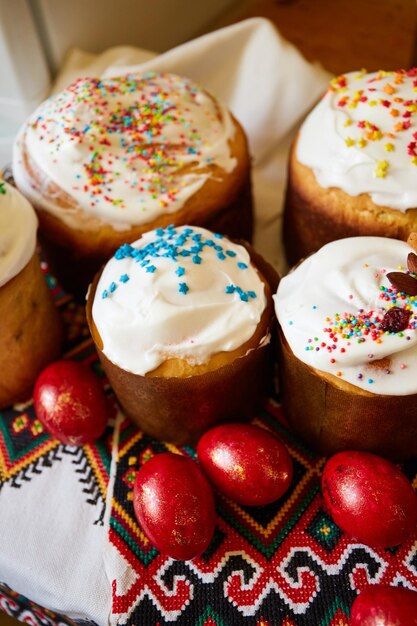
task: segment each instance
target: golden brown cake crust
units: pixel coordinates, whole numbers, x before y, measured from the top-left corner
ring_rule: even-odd
[[[239,122],[232,117],[235,128],[235,135],[230,142],[231,156],[235,158],[237,163],[232,172],[226,172],[215,164],[199,169],[200,173],[209,172],[210,176],[201,189],[191,196],[178,211],[162,215],[147,223],[133,226],[129,229],[118,231],[111,226],[87,215],[79,208],[80,229],[74,229],[33,201],[40,223],[39,234],[40,240],[52,272],[56,274],[63,286],[83,298],[90,280],[100,267],[122,243],[136,241],[144,232],[173,224],[177,226],[187,224],[202,226],[229,236],[251,240],[253,228],[253,209],[250,172],[250,158],[246,136]],[[48,190],[46,194],[65,210],[65,206],[74,208],[73,200],[49,180],[45,182],[43,173],[38,170],[29,158],[23,146],[22,150],[25,172],[34,187]],[[189,171],[188,167],[183,170],[184,175]]]
[[[288,263],[292,265],[331,241],[352,236],[380,236],[406,240],[411,231],[417,230],[417,208],[409,209],[405,212],[387,207],[376,205],[368,194],[352,196],[337,188],[324,188],[319,185],[313,171],[299,162],[296,157],[296,140],[292,147],[289,160],[288,179],[284,209],[284,242]]]
[[[291,425],[300,437],[310,446],[321,453],[329,455],[342,450],[354,449],[370,451],[397,461],[404,460],[417,454],[417,394],[406,396],[393,396],[373,394],[354,386],[331,375],[312,368],[301,361],[293,354],[281,330],[279,330],[280,346],[280,386],[284,412]]]
[[[1,349],[0,354],[0,408],[28,399],[37,376],[48,363],[59,356],[61,341],[61,326],[57,311],[52,300],[41,270],[36,252],[30,261],[20,273],[0,288]]]
[[[271,293],[276,291],[279,279],[274,269],[246,244],[247,248],[265,286],[267,305],[255,332],[250,339],[234,351],[217,353],[204,365],[193,366],[180,359],[171,359],[143,377],[126,371],[109,361],[102,351],[102,343],[92,317],[92,305],[99,276],[96,276],[89,292],[87,303],[87,319],[100,359],[112,386],[127,416],[142,429],[154,437],[179,444],[195,443],[205,430],[218,423],[250,417],[268,390],[272,379],[272,342],[265,343],[261,340],[273,332],[275,318]]]

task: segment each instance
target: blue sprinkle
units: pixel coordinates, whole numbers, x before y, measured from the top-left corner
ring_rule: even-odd
[[[247,269],[248,265],[242,262],[238,262],[237,265],[240,269]]]
[[[195,254],[192,258],[193,263],[196,264],[201,264],[202,259],[201,258],[200,256],[196,255]]]
[[[179,283],[178,289],[180,293],[182,293],[185,295],[189,290],[189,288],[186,283],[182,282],[184,283]]]
[[[227,285],[225,291],[226,294],[230,294],[234,293],[236,289],[234,285]]]
[[[130,244],[123,244],[115,253],[114,257],[118,260],[120,260],[129,256],[131,256],[134,249]]]
[[[222,246],[218,245],[214,245],[214,249],[217,251],[221,252],[223,250]]]
[[[225,253],[230,257],[235,257],[236,255],[236,253],[234,251],[230,250],[229,250]]]
[[[106,299],[108,296],[108,291],[106,290],[105,289],[102,293],[102,299]]]
[[[192,235],[192,240],[198,242],[201,240],[201,235],[200,233],[196,233]]]
[[[180,277],[184,275],[185,274],[185,270],[184,267],[179,266],[175,272],[178,277]]]
[[[369,384],[372,384],[374,382],[373,379],[369,378],[368,381]]]
[[[152,265],[150,265],[146,267],[146,272],[153,273],[156,271],[156,267]]]
[[[164,234],[164,230],[165,229],[159,228],[155,230],[157,237],[162,237]]]
[[[209,247],[214,247],[215,245],[215,244],[212,239],[208,239],[205,241],[205,245]]]
[[[183,250],[178,254],[184,257],[186,257],[191,256],[191,252],[188,250],[185,249]]]
[[[141,262],[141,267],[144,267],[150,263],[150,260],[148,259],[146,259]]]
[[[254,298],[256,298],[257,297],[255,292],[253,291],[248,291],[247,293],[249,297]]]
[[[223,237],[224,236],[219,233],[214,233],[214,237],[218,239],[222,239]]]
[[[121,275],[119,281],[120,279],[120,282],[124,283],[128,282],[129,278],[130,277],[126,274],[122,274],[124,275]]]
[[[222,253],[224,252],[218,252],[217,254],[217,258],[221,260],[225,260],[226,258],[226,256]]]
[[[241,301],[248,302],[249,298],[247,293],[242,290],[240,290],[239,295]]]
[[[112,282],[109,287],[110,293],[113,293],[117,288],[117,284],[114,282]]]

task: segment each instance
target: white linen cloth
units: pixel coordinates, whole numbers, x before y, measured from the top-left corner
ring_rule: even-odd
[[[307,63],[296,49],[282,38],[270,22],[261,18],[254,18],[203,36],[158,56],[147,51],[131,48],[115,48],[96,57],[75,49],[69,56],[54,86],[54,91],[60,90],[77,77],[104,75],[109,76],[139,69],[168,71],[188,76],[204,86],[228,106],[246,130],[253,159],[253,184],[256,218],[255,247],[279,269],[283,267],[280,239],[281,212],[288,150],[294,129],[323,92],[329,76],[322,68]],[[117,622],[117,616],[110,617],[111,582],[117,578],[118,589],[131,584],[129,566],[107,539],[111,487],[110,483],[104,526],[94,525],[96,509],[86,504],[69,457],[65,458],[18,490],[6,484],[0,492],[0,580],[41,605],[67,614],[71,617],[91,619],[101,625]]]

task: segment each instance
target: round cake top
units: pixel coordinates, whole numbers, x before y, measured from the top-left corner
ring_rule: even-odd
[[[320,185],[325,188],[336,187],[353,196],[368,192],[375,204],[402,210],[417,207],[417,67],[407,71],[382,71],[368,74],[364,71],[349,73],[333,79],[324,97],[307,118],[300,130],[296,154],[298,161],[312,169]]]
[[[120,230],[151,221],[159,215],[177,211],[189,197],[199,190],[211,174],[210,169],[214,164],[228,173],[234,169],[237,160],[231,155],[229,141],[234,137],[235,127],[229,112],[200,86],[188,79],[169,73],[146,73],[99,79],[80,79],[63,91],[44,102],[26,122],[17,139],[14,152],[13,172],[18,185],[34,202],[73,226],[74,212],[81,207],[84,212]],[[51,181],[64,191],[64,209],[55,202],[44,183]],[[26,170],[32,165],[42,173],[44,181],[34,185]]]
[[[13,187],[5,182],[0,182],[0,287],[16,276],[27,264],[35,252],[36,244],[37,218],[34,210],[27,200]]]
[[[375,237],[356,237],[336,241],[326,245],[299,265],[281,281],[274,300],[278,320],[289,346],[296,357],[311,367],[331,374],[372,393],[387,395],[405,395],[417,393],[417,255],[404,241]]]
[[[125,370],[142,375],[155,369],[168,358],[180,358],[194,365],[206,363],[212,355],[225,351],[232,351],[241,346],[254,335],[266,305],[264,284],[251,262],[247,250],[220,235],[199,227],[184,226],[176,228],[170,226],[146,233],[132,245],[126,244],[119,248],[104,268],[98,283],[92,307],[92,316],[103,343],[103,351],[107,358]]]

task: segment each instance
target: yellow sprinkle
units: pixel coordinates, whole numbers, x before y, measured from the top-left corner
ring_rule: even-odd
[[[351,147],[355,145],[355,141],[350,137],[347,137],[345,141],[345,143],[347,147]]]
[[[378,79],[380,79],[387,76],[391,75],[393,73],[392,71],[380,70],[378,72]]]
[[[354,93],[354,97],[358,99],[362,96],[363,92],[363,90],[359,90]]]
[[[368,102],[369,106],[375,106],[377,105],[377,101],[376,100],[372,100]]]
[[[356,108],[357,106],[357,102],[353,101],[351,102],[347,105],[349,109],[350,108]]]
[[[344,122],[344,126],[347,127],[351,125],[352,123],[353,122],[349,119],[348,119]]]
[[[359,148],[364,148],[367,144],[368,143],[365,138],[360,138],[357,142],[357,144]]]
[[[395,148],[393,144],[391,143],[386,143],[385,145],[384,143],[384,148],[387,152],[391,152],[395,150]]]
[[[129,466],[133,465],[137,463],[137,457],[133,456],[130,456],[128,460],[128,464]]]
[[[417,92],[417,87],[413,87],[413,91],[416,92]]]
[[[411,159],[411,162],[415,165],[417,165],[417,156],[413,156]]]
[[[408,111],[413,112],[417,112],[417,105],[415,104],[413,104],[407,107],[407,109]]]
[[[375,176],[379,178],[383,178],[387,175],[387,171],[389,164],[386,160],[381,160],[377,162],[377,166],[375,170]]]

